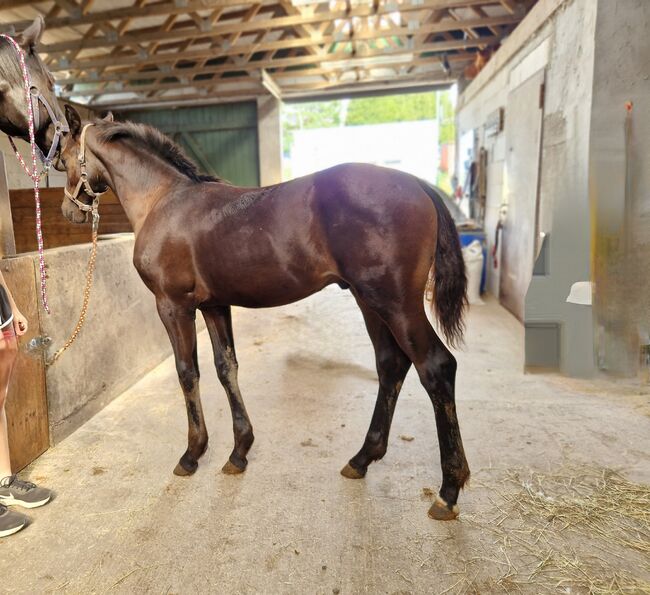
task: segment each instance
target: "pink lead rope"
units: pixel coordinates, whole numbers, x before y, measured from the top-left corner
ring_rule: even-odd
[[[38,166],[36,148],[34,113],[31,90],[32,86],[28,69],[26,64],[24,51],[13,38],[7,35],[0,34],[0,38],[6,39],[14,48],[18,55],[23,78],[28,111],[29,133],[29,139],[31,147],[32,163],[31,171],[15,146],[13,139],[9,137],[10,142],[21,165],[27,174],[33,181],[36,212],[36,232],[39,258],[40,280],[42,304],[46,312],[50,313],[47,297],[47,290],[46,283],[47,277],[43,251],[42,223],[41,216],[40,190],[39,186],[42,174],[39,170]]]

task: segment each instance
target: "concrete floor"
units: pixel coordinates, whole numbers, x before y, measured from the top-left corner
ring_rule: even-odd
[[[330,288],[298,304],[266,311],[236,311],[235,322],[241,386],[257,435],[246,474],[235,477],[219,473],[233,443],[228,405],[212,367],[207,334],[199,336],[203,400],[212,442],[194,477],[178,479],[171,472],[185,447],[186,419],[171,359],[165,362],[62,443],[43,456],[23,474],[56,490],[57,497],[49,506],[29,512],[34,522],[19,534],[0,541],[0,592],[306,593],[378,593],[543,592],[535,583],[516,583],[510,563],[524,579],[536,567],[510,539],[499,534],[494,520],[503,496],[521,491],[521,487],[504,479],[512,474],[586,466],[618,469],[633,482],[650,482],[650,424],[647,392],[622,384],[571,382],[552,376],[522,375],[522,330],[518,322],[493,302],[471,309],[466,349],[459,353],[458,412],[472,474],[472,485],[460,496],[461,519],[444,524],[426,517],[431,497],[424,488],[438,489],[441,476],[432,407],[413,371],[408,376],[397,408],[387,457],[371,466],[365,481],[343,479],[338,471],[360,447],[374,406],[376,387],[373,354],[360,315],[349,293]],[[650,568],[632,552],[624,552],[616,557],[615,568],[649,581]],[[587,533],[573,535],[573,545],[593,548]]]

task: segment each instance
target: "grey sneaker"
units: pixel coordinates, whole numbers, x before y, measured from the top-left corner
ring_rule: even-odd
[[[18,532],[26,525],[28,519],[24,515],[8,510],[7,506],[0,505],[0,538],[8,536]]]
[[[16,505],[28,508],[34,508],[42,506],[49,502],[52,494],[50,490],[39,487],[32,483],[20,480],[14,475],[10,475],[0,480],[0,504],[7,506],[12,505]]]

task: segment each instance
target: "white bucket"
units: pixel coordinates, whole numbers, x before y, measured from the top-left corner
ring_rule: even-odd
[[[474,240],[472,243],[462,249],[464,261],[465,261],[468,284],[467,291],[468,300],[470,305],[484,305],[484,301],[480,298],[480,289],[483,266],[483,250],[480,241]]]

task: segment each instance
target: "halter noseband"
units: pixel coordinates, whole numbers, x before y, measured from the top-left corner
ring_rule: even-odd
[[[92,212],[93,218],[93,223],[98,217],[98,213],[99,197],[105,192],[97,192],[93,190],[89,182],[88,177],[86,163],[86,135],[88,128],[95,125],[94,123],[88,123],[83,128],[80,137],[80,146],[78,158],[81,174],[78,182],[73,193],[68,192],[67,185],[64,189],[64,193],[67,198],[76,205],[79,210],[83,212]],[[82,190],[94,201],[90,204],[86,204],[80,201],[78,197]]]
[[[44,167],[43,174],[48,172],[52,165],[55,156],[59,147],[62,134],[69,132],[69,126],[65,117],[57,104],[55,109],[35,85],[32,84],[31,77],[26,66],[23,74],[29,87],[29,99],[32,109],[34,127],[35,131],[39,131],[41,122],[40,113],[40,104],[42,104],[47,112],[54,127],[54,136],[49,150],[47,156],[44,155],[40,147],[36,146],[37,153]],[[5,34],[0,34],[0,38],[7,40],[15,49],[22,63],[24,63],[24,52],[13,38]],[[10,143],[17,154],[17,151],[13,138],[9,136]]]

